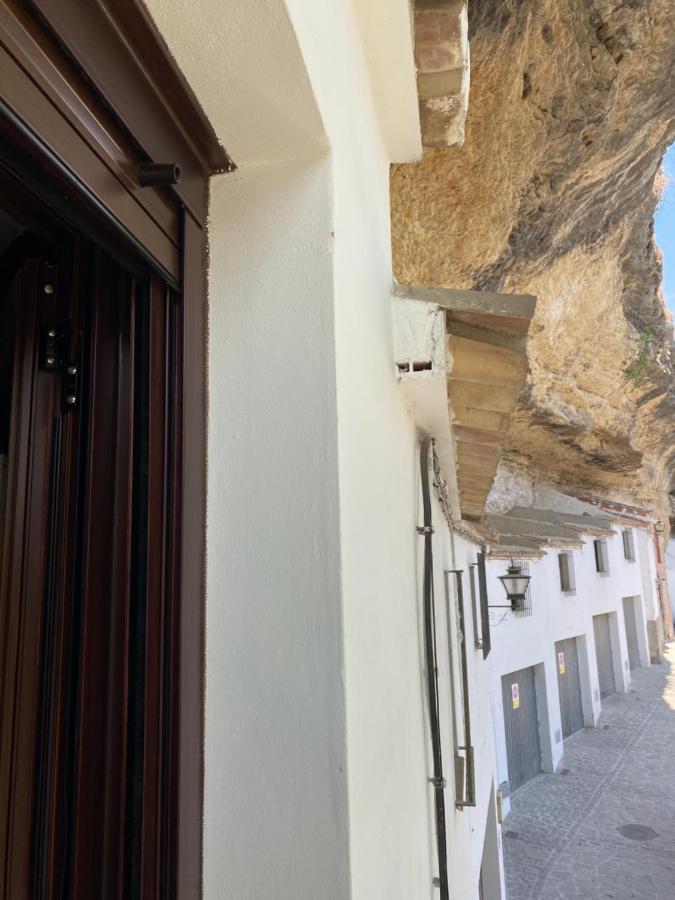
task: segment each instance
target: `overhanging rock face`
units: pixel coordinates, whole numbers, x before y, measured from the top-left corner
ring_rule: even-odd
[[[463,147],[427,151],[419,164],[393,167],[391,177],[392,242],[395,275],[399,282],[536,294],[538,317],[529,342],[530,373],[508,436],[507,453],[534,476],[578,492],[621,497],[667,515],[666,493],[675,487],[675,446],[673,439],[675,352],[671,322],[660,294],[661,263],[653,235],[653,215],[659,195],[655,181],[665,148],[675,140],[675,121],[673,0],[517,0],[472,0],[468,7],[471,45],[471,97]],[[644,377],[625,376],[637,361]]]
[[[398,285],[394,294],[400,298],[433,304],[445,311],[447,342],[447,392],[456,456],[457,481],[462,519],[477,520],[481,518],[503,448],[511,417],[527,373],[526,341],[529,324],[537,302],[533,297]]]

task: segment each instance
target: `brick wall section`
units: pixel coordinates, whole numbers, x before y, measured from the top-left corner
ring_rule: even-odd
[[[415,53],[423,145],[430,147],[446,147],[462,144],[464,139],[464,127],[468,103],[469,79],[469,59],[467,1],[462,0],[417,0],[414,13],[415,35]]]

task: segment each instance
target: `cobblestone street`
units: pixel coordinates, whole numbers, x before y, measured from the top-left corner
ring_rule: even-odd
[[[603,702],[603,712],[597,727],[580,732],[566,741],[563,767],[559,774],[542,774],[524,786],[513,796],[511,812],[504,822],[503,837],[508,900],[630,900],[673,900],[675,893],[675,644],[670,644],[664,664],[635,671],[630,693],[614,695]]]

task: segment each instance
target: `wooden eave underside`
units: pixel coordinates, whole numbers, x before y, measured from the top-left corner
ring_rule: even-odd
[[[611,526],[614,519],[602,516],[580,515],[541,509],[520,507],[512,509],[506,515],[488,515],[485,523],[495,537],[490,543],[490,548],[500,555],[504,555],[505,548],[513,548],[513,555],[519,555],[519,550],[546,549],[575,549],[583,546],[582,535],[594,537],[613,537],[616,533]]]
[[[518,546],[510,546],[504,545],[488,544],[486,550],[489,557],[493,559],[530,559],[537,560],[541,559],[546,555],[544,550],[539,550],[529,549]]]
[[[598,537],[612,537],[615,533],[612,526],[615,519],[603,516],[582,515],[532,508],[515,507],[508,512],[508,517],[523,521],[553,525],[560,525],[568,528],[572,528],[580,534],[586,534]]]
[[[533,296],[398,285],[393,293],[399,297],[435,304],[445,310],[448,359],[448,397],[456,449],[458,488],[462,518],[474,521],[481,519],[503,449],[512,414],[527,373],[526,343],[529,326],[536,304]]]

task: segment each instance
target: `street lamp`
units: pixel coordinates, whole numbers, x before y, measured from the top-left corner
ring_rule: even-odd
[[[521,566],[516,565],[512,559],[505,575],[499,576],[513,611],[522,611],[525,606],[525,597],[531,577],[532,576],[523,573]]]

